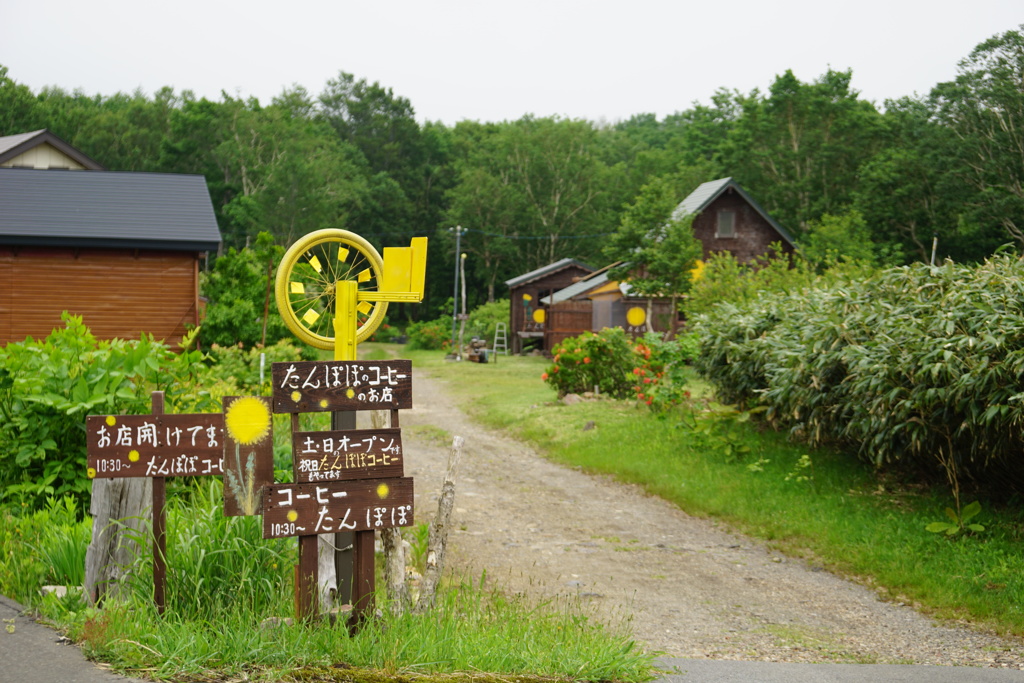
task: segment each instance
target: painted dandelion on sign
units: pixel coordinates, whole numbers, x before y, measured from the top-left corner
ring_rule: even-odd
[[[228,397],[224,399],[225,445],[225,514],[252,515],[259,513],[263,486],[271,482],[273,477],[272,428],[272,417],[269,399],[260,397]]]

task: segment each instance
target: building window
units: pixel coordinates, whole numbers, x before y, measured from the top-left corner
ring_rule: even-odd
[[[716,238],[736,238],[735,227],[735,220],[736,212],[732,210],[719,210],[717,217],[717,221]]]

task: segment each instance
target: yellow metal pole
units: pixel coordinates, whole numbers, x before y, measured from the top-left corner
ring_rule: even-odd
[[[343,280],[337,282],[335,286],[336,314],[334,322],[335,332],[335,353],[334,360],[342,360],[351,361],[357,359],[356,346],[357,319],[356,314],[358,283],[354,280]]]

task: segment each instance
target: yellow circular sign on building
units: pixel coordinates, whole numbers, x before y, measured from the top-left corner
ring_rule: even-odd
[[[644,309],[639,307],[633,307],[628,310],[626,315],[627,323],[633,327],[638,327],[644,325],[646,321],[646,313]]]
[[[545,321],[545,309],[539,308],[533,311],[532,317],[534,321],[539,324],[543,324]]]

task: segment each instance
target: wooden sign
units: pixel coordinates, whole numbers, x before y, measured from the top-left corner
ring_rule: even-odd
[[[412,407],[411,360],[394,360],[390,361],[321,361],[272,363],[274,413],[371,410],[407,409]]]
[[[263,487],[273,482],[273,419],[270,397],[243,397],[224,397],[223,402],[225,434],[224,461],[224,514],[228,516],[259,515]]]
[[[348,531],[360,531],[409,526],[413,525],[413,478],[393,478],[355,481],[299,484],[274,484],[264,488],[263,515],[263,535],[265,539],[312,535]]]
[[[86,416],[87,444],[87,475],[91,478],[193,476],[223,474],[224,419],[220,413],[205,414],[131,415]]]
[[[401,477],[404,473],[401,434],[400,429],[379,429],[371,430],[293,432],[293,455],[295,462],[296,481],[301,483],[379,478]]]

